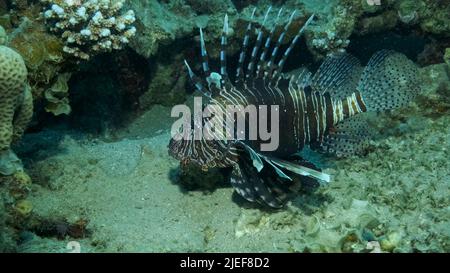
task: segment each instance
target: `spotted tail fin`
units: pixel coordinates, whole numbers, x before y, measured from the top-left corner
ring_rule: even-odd
[[[406,105],[420,93],[420,80],[418,68],[415,64],[404,55],[390,50],[382,50],[373,55],[363,72],[359,82],[358,89],[366,105],[368,111],[376,111],[392,109]]]

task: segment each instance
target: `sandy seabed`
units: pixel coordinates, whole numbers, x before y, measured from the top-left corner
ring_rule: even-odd
[[[34,181],[31,197],[34,215],[44,219],[66,219],[69,223],[85,219],[89,233],[85,238],[42,236],[29,232],[18,249],[23,252],[68,252],[67,245],[70,241],[79,241],[82,252],[256,252],[350,251],[357,252],[382,251],[409,252],[450,252],[450,116],[448,112],[437,114],[425,107],[426,103],[372,118],[379,134],[372,143],[372,150],[367,156],[344,159],[322,158],[334,181],[314,192],[302,193],[282,210],[268,211],[248,204],[236,197],[231,187],[220,187],[208,192],[197,190],[188,191],[178,180],[178,162],[168,156],[167,147],[170,136],[170,108],[155,107],[126,128],[116,133],[114,138],[88,140],[59,132],[47,131],[26,136],[20,149],[22,158],[27,155],[26,166]]]

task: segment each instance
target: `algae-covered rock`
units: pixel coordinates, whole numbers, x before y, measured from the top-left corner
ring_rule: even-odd
[[[139,97],[139,105],[141,109],[148,109],[155,104],[159,104],[169,106],[182,103],[186,97],[185,87],[187,75],[184,72],[184,68],[180,62],[172,64],[158,64],[155,69],[154,75],[146,92]]]
[[[419,13],[421,8],[423,8],[424,3],[421,1],[412,0],[414,1],[407,0],[403,0],[405,1],[399,1],[399,3],[397,7],[398,11],[398,16],[400,21],[405,24],[412,24],[416,23],[419,19]]]
[[[22,201],[18,201],[15,206],[15,210],[21,217],[25,217],[29,216],[33,209],[33,205],[32,204],[29,200],[20,200]]]
[[[8,36],[4,28],[0,25],[0,45],[4,45],[6,44],[8,40]]]
[[[390,232],[380,240],[380,245],[382,250],[389,252],[390,252],[394,251],[396,247],[398,247],[402,239],[402,235],[398,232]]]
[[[5,177],[0,177],[0,183],[8,193],[12,200],[19,200],[24,199],[28,196],[29,190],[30,192],[32,182],[30,177],[25,171],[21,170],[22,171],[17,171],[12,175]]]
[[[450,87],[450,76],[448,72],[446,64],[435,64],[437,65],[432,65],[421,68],[421,71],[420,75],[422,76],[422,86],[423,94],[427,95],[431,95],[438,92],[440,90],[446,89]]]
[[[4,205],[5,201],[4,199],[5,199],[1,193],[0,196],[0,253],[15,252],[17,249],[17,245],[15,241],[16,239],[14,235],[14,231],[13,230],[6,222],[10,220],[10,216],[8,214]]]
[[[311,28],[311,31],[306,32],[306,41],[308,48],[312,51],[316,58],[322,57],[330,53],[341,51],[349,45],[350,41],[348,39],[352,33],[356,22],[355,17],[351,15],[350,10],[342,6],[335,6],[332,13],[328,16],[326,20],[320,20],[316,26]]]
[[[68,97],[69,95],[68,90],[69,92],[68,82],[71,76],[71,73],[64,73],[59,75],[56,81],[50,88],[45,91],[44,96],[47,101],[47,106],[46,104],[45,110],[52,113],[56,116],[63,114],[67,115],[71,113],[71,108]]]
[[[230,1],[189,1],[186,3],[182,1],[170,1],[166,2],[154,1],[129,1],[128,6],[136,12],[136,22],[137,34],[131,43],[131,47],[144,57],[149,57],[155,54],[158,50],[160,46],[169,44],[176,40],[191,36],[195,29],[200,26],[205,26],[205,22],[213,22],[215,16],[223,17],[226,12],[233,7]]]
[[[444,59],[444,60],[448,66],[450,72],[450,48],[447,48],[445,52]]]
[[[420,7],[419,14],[419,20],[422,30],[428,33],[439,35],[446,37],[450,37],[450,22],[449,18],[450,10],[450,2],[448,1],[422,0],[413,2]],[[416,4],[415,2],[420,2]]]
[[[362,18],[358,23],[356,30],[359,35],[365,35],[371,33],[375,33],[387,30],[394,28],[397,24],[398,17],[396,11],[388,10],[378,15],[371,17]]]
[[[450,77],[448,73],[449,70],[447,64],[440,64],[436,65],[431,65],[421,69],[422,83],[422,95],[418,97],[417,102],[420,107],[420,111],[422,115],[433,118],[437,118],[447,114],[450,110]]]

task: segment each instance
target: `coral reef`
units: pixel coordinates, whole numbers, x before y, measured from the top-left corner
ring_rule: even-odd
[[[90,0],[86,1],[72,0],[61,1],[51,0],[42,0],[42,2],[47,5],[47,9],[43,13],[46,23],[52,32],[59,34],[64,41],[63,51],[81,59],[86,60],[99,53],[123,48],[123,46],[129,43],[129,39],[134,36],[136,32],[136,28],[131,25],[135,21],[134,10],[129,10],[123,14],[121,11],[125,0]]]
[[[186,77],[183,61],[188,56],[196,56],[199,44],[199,27],[204,28],[205,38],[208,44],[208,53],[212,59],[218,59],[220,48],[220,39],[224,15],[228,14],[230,28],[227,53],[231,56],[237,53],[242,44],[242,39],[249,21],[253,22],[256,29],[262,28],[268,32],[275,23],[279,7],[273,8],[271,15],[264,26],[262,24],[265,13],[270,4],[267,0],[260,3],[253,3],[243,4],[239,14],[233,1],[201,1],[130,1],[125,5],[136,12],[136,24],[137,32],[135,38],[131,40],[130,47],[145,58],[150,58],[153,71],[147,91],[139,98],[141,110],[148,109],[152,104],[174,105],[186,98],[178,91],[185,87]],[[297,1],[285,1],[278,23],[281,26],[276,29],[277,33],[281,31],[282,27],[288,20],[293,10],[298,10],[293,19],[293,23],[286,36],[285,42],[295,35],[299,27],[303,24],[310,14],[305,11],[303,5]],[[257,6],[255,17],[251,20],[252,11]],[[169,77],[177,79],[173,82],[164,80]],[[200,63],[196,61],[193,65],[199,68]]]
[[[230,30],[228,53],[232,55],[238,51],[242,43],[242,38],[249,21],[252,21],[257,28],[261,27],[268,32],[275,23],[279,7],[273,7],[271,15],[264,26],[262,26],[265,13],[270,5],[267,1],[246,6],[238,13],[232,1],[217,1],[211,0],[209,1],[131,1],[127,5],[136,12],[136,23],[137,33],[135,38],[131,41],[130,46],[141,55],[147,58],[157,54],[162,45],[169,45],[175,42],[182,43],[187,42],[192,43],[192,38],[198,43],[198,28],[205,28],[205,38],[210,48],[210,56],[218,58],[220,46],[220,37],[222,32],[224,14],[228,14]],[[309,17],[302,4],[297,1],[287,1],[284,5],[278,21],[278,25],[283,25],[288,21],[292,11],[297,10],[296,15],[293,19],[293,23],[285,42],[296,33],[297,28]],[[252,12],[257,6],[255,17],[251,19]],[[281,30],[280,26],[277,31]]]
[[[31,93],[27,83],[27,70],[22,57],[14,50],[6,46],[0,45],[0,174],[7,175],[11,175],[16,171],[21,169],[21,162],[10,148],[11,143],[17,140],[21,137],[33,114],[33,101]]]
[[[35,18],[39,16],[39,7],[27,10],[27,13],[21,14],[17,27],[13,27],[14,20],[10,17],[4,24],[9,25],[8,34],[8,46],[17,51],[23,58],[27,67],[28,73],[28,79],[37,108],[36,109],[39,118],[41,106],[47,104],[43,93],[52,86],[57,79],[59,72],[69,63],[67,59],[63,57],[63,43],[55,36],[47,32],[46,27],[40,21],[29,18]]]
[[[418,15],[418,19],[420,27],[424,32],[442,36],[446,37],[450,37],[450,22],[449,18],[450,10],[450,1],[423,0],[419,1],[407,0],[402,0],[410,3],[410,6],[417,10]]]
[[[330,52],[342,50],[348,45],[347,41],[352,34],[359,35],[364,35],[384,31],[391,30],[397,27],[409,28],[409,31],[416,30],[424,35],[430,34],[442,37],[449,37],[450,29],[450,23],[448,19],[448,14],[450,14],[450,3],[446,1],[420,0],[421,1],[411,0],[394,1],[392,0],[383,1],[381,5],[369,5],[367,1],[363,0],[338,0],[334,2],[332,10],[329,14],[323,14],[319,13],[317,26],[312,28],[307,34],[308,37],[307,42],[309,48],[315,55],[319,59]]]
[[[396,26],[398,22],[397,13],[392,10],[388,10],[378,15],[371,17],[366,17],[361,19],[356,26],[356,30],[359,35],[362,35],[370,33],[375,33],[383,31],[392,29]]]
[[[176,40],[191,36],[198,25],[203,27],[209,23],[219,23],[218,18],[224,16],[219,14],[228,11],[222,8],[225,6],[230,6],[230,2],[225,0],[224,5],[208,5],[199,1],[190,1],[198,3],[197,7],[210,7],[203,10],[204,14],[197,18],[196,14],[192,7],[183,1],[170,1],[166,2],[156,1],[130,1],[127,3],[128,7],[136,12],[136,23],[137,33],[135,39],[132,40],[130,44],[133,49],[141,55],[147,58],[156,54],[161,45],[168,45]],[[219,8],[211,11],[213,7]],[[206,14],[207,10],[210,14]],[[220,36],[214,36],[217,38]]]
[[[350,42],[348,39],[352,32],[356,21],[352,18],[349,10],[341,6],[336,6],[326,21],[322,20],[317,26],[307,33],[307,44],[310,50],[317,56],[322,56],[339,51],[347,47]]]

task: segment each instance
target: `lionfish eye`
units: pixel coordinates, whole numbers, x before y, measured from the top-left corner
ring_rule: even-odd
[[[220,89],[222,85],[223,82],[222,77],[219,73],[215,72],[212,72],[209,77],[206,78],[209,88],[211,88],[213,84],[215,88]]]

